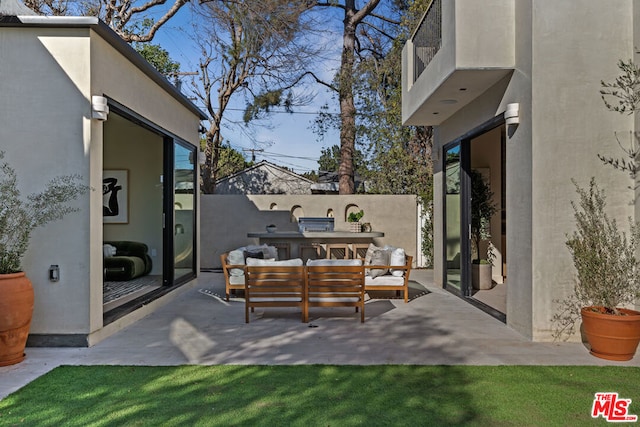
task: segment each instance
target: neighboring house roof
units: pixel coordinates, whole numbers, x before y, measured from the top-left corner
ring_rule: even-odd
[[[319,171],[319,178],[318,182],[311,185],[311,190],[313,194],[339,194],[339,176],[337,172]],[[357,172],[354,177],[354,183],[356,190],[364,191],[366,187],[365,183],[361,179]]]
[[[0,26],[11,27],[70,27],[89,28],[99,35],[121,54],[185,107],[203,120],[209,118],[198,107],[181,92],[164,76],[116,33],[102,21],[95,17],[61,16],[40,16],[16,0],[0,0]]]
[[[234,174],[221,179],[216,182],[215,194],[311,194],[311,185],[313,181],[286,169],[266,161],[263,161],[259,163]]]

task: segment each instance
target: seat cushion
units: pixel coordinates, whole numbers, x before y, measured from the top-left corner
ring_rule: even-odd
[[[104,259],[105,279],[108,281],[123,281],[130,280],[145,274],[146,265],[142,258],[130,256],[116,256],[114,257],[108,257]]]
[[[309,266],[362,266],[362,260],[358,259],[308,259],[306,265]]]
[[[380,276],[374,277],[365,276],[365,287],[386,286],[396,286],[400,287],[404,286],[404,277],[393,276],[389,274]]]
[[[301,258],[296,258],[288,260],[281,260],[279,261],[275,260],[261,259],[251,258],[247,258],[246,263],[247,266],[303,266],[303,262]]]

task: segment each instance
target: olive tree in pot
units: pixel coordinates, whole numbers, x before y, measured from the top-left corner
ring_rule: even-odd
[[[66,204],[90,189],[80,182],[80,177],[76,175],[61,176],[51,180],[42,192],[29,195],[22,199],[17,184],[17,176],[15,171],[4,159],[4,152],[0,150],[0,366],[12,365],[25,359],[24,350],[30,326],[33,309],[34,295],[32,284],[21,267],[22,259],[27,249],[33,229],[54,220],[61,219],[64,215],[79,210]]]
[[[481,290],[490,289],[492,286],[492,271],[493,255],[490,244],[487,245],[483,258],[482,251],[482,242],[491,239],[490,228],[490,223],[492,216],[496,213],[497,209],[493,199],[493,193],[480,172],[472,169],[470,174],[471,180],[471,238],[473,245],[476,258],[472,262],[472,285],[474,289]]]
[[[561,302],[561,310],[553,316],[553,321],[557,324],[554,332],[555,338],[568,337],[575,329],[578,319],[581,319],[583,332],[590,346],[590,351],[594,356],[611,360],[628,360],[632,358],[640,341],[640,312],[624,308],[632,303],[640,297],[640,263],[637,258],[637,254],[640,249],[640,226],[629,219],[629,233],[622,232],[614,219],[610,219],[605,209],[605,196],[592,177],[588,190],[581,188],[574,182],[580,199],[578,205],[572,202],[577,229],[567,237],[566,244],[572,256],[577,275],[573,294]]]
[[[577,275],[573,294],[560,302],[560,310],[551,318],[555,324],[554,335],[556,339],[570,336],[574,332],[578,320],[582,319],[582,332],[589,344],[591,354],[604,359],[622,361],[633,358],[640,340],[640,312],[626,308],[640,300],[640,225],[629,218],[629,233],[620,230],[615,220],[609,218],[606,211],[605,194],[592,177],[588,189],[583,189],[574,181],[579,198],[579,204],[572,202],[577,229],[567,237],[566,244],[572,256]],[[611,83],[602,82],[601,94],[605,105],[610,111],[626,114],[635,114],[640,100],[640,68],[632,62],[619,61],[618,66],[623,73]],[[626,155],[626,160],[597,155],[604,163],[628,174],[635,185],[628,187],[633,193],[638,189],[637,176],[638,145],[632,140],[629,148],[625,148],[618,138],[618,143]],[[633,203],[637,205],[635,197]]]

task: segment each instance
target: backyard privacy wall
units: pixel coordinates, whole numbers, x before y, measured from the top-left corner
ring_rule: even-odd
[[[326,217],[333,214],[335,225],[335,231],[348,231],[349,227],[346,221],[346,212],[350,209],[364,210],[364,215],[361,221],[370,223],[373,231],[383,232],[385,237],[373,239],[373,243],[380,246],[388,244],[393,246],[405,248],[407,254],[419,259],[419,236],[417,199],[415,195],[201,195],[201,246],[200,259],[202,268],[220,268],[220,254],[245,245],[259,243],[258,239],[246,237],[248,232],[265,232],[266,225],[275,224],[279,231],[298,231],[298,225],[295,218],[302,217]]]

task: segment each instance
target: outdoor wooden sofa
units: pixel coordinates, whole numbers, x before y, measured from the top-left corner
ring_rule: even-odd
[[[361,322],[364,322],[364,266],[265,266],[245,266],[245,322],[250,323],[250,313],[257,307],[300,307],[302,323],[309,322],[309,307],[354,307],[356,311],[361,313]]]
[[[365,292],[388,291],[396,291],[397,296],[402,293],[405,303],[408,303],[409,291],[409,281],[413,258],[412,256],[406,255],[404,265],[365,265]],[[228,264],[227,254],[222,254],[221,259],[225,280],[225,290],[227,302],[229,299],[229,293],[245,289],[245,280],[244,271],[245,265],[238,265]],[[323,265],[338,266],[348,264],[352,264],[354,260],[317,260]],[[367,270],[385,270],[385,273],[376,277],[367,274]]]

